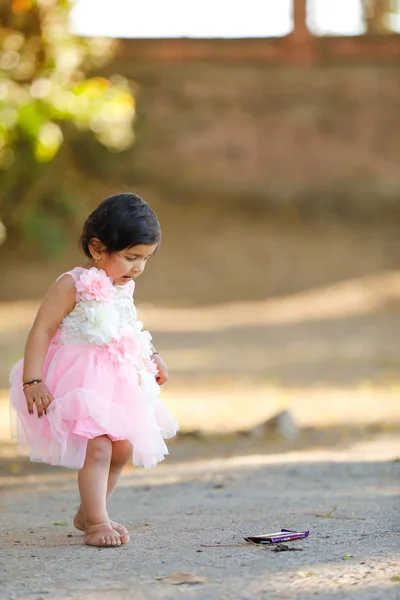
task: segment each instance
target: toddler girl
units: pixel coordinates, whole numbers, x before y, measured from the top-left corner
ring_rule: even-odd
[[[120,194],[107,199],[87,218],[80,243],[88,262],[62,275],[49,289],[41,305],[27,340],[24,359],[13,367],[10,377],[10,402],[17,414],[17,436],[20,441],[28,441],[31,449],[30,460],[79,469],[78,481],[81,504],[74,519],[75,526],[84,532],[84,543],[95,546],[119,546],[129,541],[127,529],[109,519],[106,504],[116,485],[124,465],[132,458],[134,464],[152,468],[169,453],[163,439],[173,437],[178,429],[177,423],[159,399],[159,386],[169,378],[166,366],[152,345],[149,332],[143,331],[133,301],[135,280],[143,271],[147,262],[157,250],[162,235],[158,219],[147,203],[134,194]]]

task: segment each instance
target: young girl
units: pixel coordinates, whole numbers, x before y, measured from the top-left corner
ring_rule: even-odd
[[[176,421],[159,400],[159,388],[168,378],[166,365],[152,346],[150,334],[142,329],[133,301],[135,282],[158,247],[161,237],[160,225],[155,214],[144,201],[134,194],[120,194],[107,199],[88,217],[80,242],[88,262],[62,275],[49,289],[39,310],[27,340],[24,360],[12,367],[10,397],[18,418],[18,438],[28,441],[31,448],[30,460],[79,469],[78,480],[81,504],[74,518],[74,525],[84,532],[84,543],[95,546],[119,546],[129,541],[127,529],[109,519],[106,504],[116,485],[124,465],[132,458],[134,464],[152,468],[169,453],[163,438],[173,437],[178,429]]]

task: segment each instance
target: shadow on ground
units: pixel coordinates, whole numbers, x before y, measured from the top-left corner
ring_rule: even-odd
[[[400,461],[400,444],[397,448],[397,440],[400,433],[400,429],[396,426],[383,426],[378,424],[367,427],[355,427],[303,428],[295,438],[290,440],[277,433],[266,434],[264,438],[252,435],[252,430],[228,434],[211,434],[200,431],[179,432],[176,438],[168,441],[170,453],[166,460],[170,464],[189,463],[200,460],[221,459],[257,454],[267,456],[282,456],[293,452],[310,451],[316,452],[327,450],[345,451],[356,444],[367,442],[374,439],[378,436],[389,440],[393,437],[396,443],[393,444],[394,460]],[[24,486],[24,480],[31,475],[53,475],[60,479],[64,475],[69,478],[74,471],[60,467],[55,467],[46,464],[30,462],[26,448],[23,455],[19,452],[16,443],[4,441],[0,443],[0,480],[4,486],[8,484],[15,485],[20,482]],[[127,472],[133,467],[127,466]]]

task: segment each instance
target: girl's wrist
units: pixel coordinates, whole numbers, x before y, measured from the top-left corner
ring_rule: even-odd
[[[36,385],[43,382],[42,381],[41,379],[32,379],[34,380],[25,381],[22,386],[24,390],[28,388]]]

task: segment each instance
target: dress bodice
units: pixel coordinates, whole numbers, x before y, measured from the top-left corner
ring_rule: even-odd
[[[76,288],[76,303],[73,309],[64,318],[53,339],[53,343],[63,345],[108,347],[112,361],[121,363],[128,361],[138,366],[142,365],[148,370],[153,371],[151,337],[149,331],[143,331],[143,324],[137,317],[137,311],[133,302],[133,295],[135,284],[133,280],[122,286],[115,286],[111,280],[104,271],[96,268],[86,269],[82,267],[78,267],[63,275],[69,275],[74,279]]]
[[[82,267],[78,267],[64,275],[69,275],[74,279],[76,287],[76,304],[70,313],[65,316],[56,335],[56,340],[58,344],[79,345],[95,345],[104,346],[113,338],[117,338],[123,329],[129,328],[138,329],[142,324],[137,318],[137,311],[133,301],[133,296],[135,284],[133,280],[122,286],[115,286],[107,276],[104,271],[93,268],[88,270]]]
[[[157,367],[152,358],[151,334],[143,329],[143,324],[137,317],[137,312],[133,302],[133,295],[135,284],[133,280],[122,286],[115,286],[112,281],[103,270],[95,268],[87,269],[78,267],[63,275],[69,275],[74,278],[76,289],[76,304],[69,314],[65,316],[53,339],[53,343],[60,345],[83,346],[95,346],[107,350],[110,361],[120,366],[127,365],[134,368],[138,375],[141,386],[146,388],[148,396],[153,396],[158,393],[159,387],[155,380],[157,372]]]

